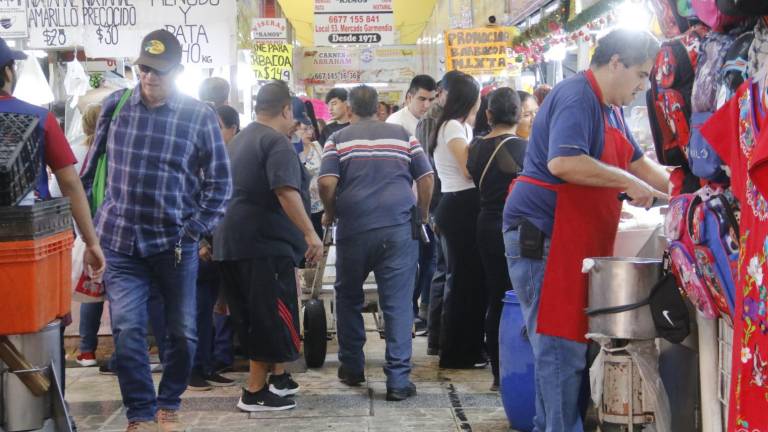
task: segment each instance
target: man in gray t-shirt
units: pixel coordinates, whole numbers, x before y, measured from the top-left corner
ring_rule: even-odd
[[[380,304],[384,314],[387,345],[386,350],[387,400],[400,401],[416,394],[415,386],[409,379],[412,347],[411,332],[413,324],[412,299],[418,254],[418,245],[412,234],[411,216],[414,205],[418,205],[419,222],[426,223],[433,184],[433,173],[422,147],[402,126],[375,121],[378,102],[376,91],[369,86],[358,86],[349,93],[353,124],[330,136],[326,143],[318,182],[325,209],[324,224],[328,227],[337,216],[336,304],[340,367],[339,378],[349,385],[358,385],[363,381],[365,332],[361,311],[363,296],[362,284],[372,270],[376,277]],[[417,182],[418,201],[414,197],[411,186]]]
[[[309,262],[317,261],[322,255],[322,245],[309,218],[308,176],[287,137],[294,124],[290,92],[283,81],[274,81],[262,86],[256,98],[256,120],[233,139],[228,148],[231,160],[234,192],[225,215],[214,236],[214,259],[221,262],[221,273],[233,323],[250,360],[250,372],[247,384],[237,405],[241,410],[250,412],[291,409],[296,403],[285,397],[297,393],[299,388],[282,365],[298,358],[300,347],[298,309],[295,269],[303,256]],[[271,369],[272,373],[267,382],[267,374]]]

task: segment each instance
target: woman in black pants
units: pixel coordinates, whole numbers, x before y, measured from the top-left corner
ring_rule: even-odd
[[[479,194],[466,168],[470,140],[472,140],[472,125],[480,104],[478,83],[470,76],[463,74],[453,83],[447,98],[444,110],[435,127],[435,132],[430,141],[429,149],[434,158],[436,169],[441,182],[442,199],[436,210],[436,224],[443,238],[447,275],[441,321],[439,362],[440,368],[461,368],[484,367],[487,363],[483,352],[484,324],[486,297],[482,266],[477,249],[475,229],[479,210]]]
[[[508,273],[502,231],[502,214],[508,188],[513,179],[521,172],[527,141],[516,135],[516,129],[521,113],[521,103],[519,95],[513,90],[505,87],[493,91],[488,98],[487,118],[492,128],[490,133],[482,138],[475,138],[470,146],[469,157],[467,167],[480,194],[480,213],[477,220],[477,241],[484,270],[488,303],[485,323],[486,345],[492,366],[493,380],[492,390],[497,390],[499,383],[499,351],[498,344],[499,326],[502,310],[502,301],[506,291],[512,289]]]

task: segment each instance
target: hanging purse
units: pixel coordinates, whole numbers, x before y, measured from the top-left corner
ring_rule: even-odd
[[[497,146],[486,164],[484,169],[478,182],[478,190],[481,190],[483,181],[489,168],[494,160],[499,151],[506,142],[516,137],[515,135],[508,137],[500,142]],[[518,172],[520,169],[518,164],[518,166]]]

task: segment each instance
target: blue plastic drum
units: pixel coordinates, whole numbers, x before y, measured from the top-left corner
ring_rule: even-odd
[[[508,290],[505,297],[499,332],[500,380],[500,389],[504,408],[510,425],[513,429],[525,432],[533,431],[533,420],[535,412],[534,358],[531,345],[528,340],[521,308],[516,293]]]

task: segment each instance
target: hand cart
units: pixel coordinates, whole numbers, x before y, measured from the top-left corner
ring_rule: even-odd
[[[304,357],[308,368],[318,368],[323,366],[326,357],[328,341],[333,339],[336,333],[335,304],[335,294],[334,285],[336,277],[336,249],[334,245],[334,239],[335,227],[330,227],[325,229],[323,240],[324,249],[322,258],[316,267],[302,270],[300,280],[303,324]],[[384,323],[378,300],[378,294],[374,277],[372,272],[363,283],[364,301],[363,312],[372,313],[380,337],[384,338]]]

